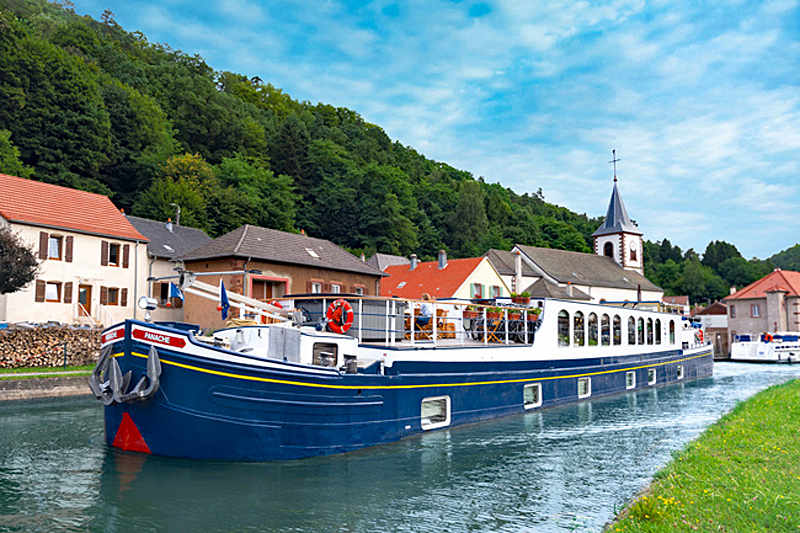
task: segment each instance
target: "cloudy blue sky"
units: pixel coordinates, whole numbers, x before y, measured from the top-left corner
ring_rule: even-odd
[[[604,215],[612,186],[611,152],[617,150],[619,186],[629,212],[650,241],[667,238],[674,244],[702,252],[711,239],[734,243],[746,257],[765,258],[800,241],[800,8],[797,0],[707,2],[675,0],[548,1],[500,0],[317,1],[203,0],[73,0],[76,12],[99,18],[106,8],[127,31],[142,31],[149,40],[204,57],[212,68],[259,77],[298,99],[349,107],[383,128],[390,137],[428,156],[523,193],[542,189],[546,200],[592,216]]]

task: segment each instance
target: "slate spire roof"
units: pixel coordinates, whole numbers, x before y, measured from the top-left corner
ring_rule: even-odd
[[[615,181],[604,224],[593,233],[593,237],[618,233],[626,233],[640,235],[644,235],[631,220],[628,215]]]

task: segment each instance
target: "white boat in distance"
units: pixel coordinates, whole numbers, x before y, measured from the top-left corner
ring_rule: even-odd
[[[796,332],[781,332],[777,333],[762,333],[758,335],[736,335],[731,346],[730,361],[765,363],[794,363],[800,361],[800,335]]]

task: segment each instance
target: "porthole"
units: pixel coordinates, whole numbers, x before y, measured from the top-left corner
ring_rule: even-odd
[[[628,371],[630,372],[626,372],[626,389],[634,389],[636,386],[636,373],[633,371]]]
[[[578,398],[585,398],[591,396],[591,377],[578,378]]]
[[[538,407],[542,405],[541,384],[537,383],[525,385],[523,391],[523,398],[524,408],[527,409]]]
[[[656,369],[652,368],[648,370],[648,385],[655,385],[657,380],[657,378]]]
[[[449,396],[424,398],[421,403],[421,426],[423,430],[429,430],[447,426],[450,424],[451,412]]]

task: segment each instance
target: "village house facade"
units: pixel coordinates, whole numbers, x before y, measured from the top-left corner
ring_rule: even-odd
[[[134,318],[143,313],[135,304],[138,297],[148,293],[144,274],[147,267],[146,247],[148,239],[138,232],[106,196],[21,178],[0,174],[0,224],[19,235],[23,241],[34,247],[40,262],[40,273],[32,284],[17,292],[0,296],[0,321],[17,322],[40,322],[53,321],[70,324],[109,325],[127,318]]]
[[[764,332],[772,333],[779,332],[800,332],[800,272],[777,270],[723,299],[728,311],[728,328],[729,342],[733,342],[736,336],[743,334],[757,335]]]
[[[245,225],[181,257],[187,270],[198,273],[240,271],[234,274],[199,276],[198,281],[217,286],[221,278],[228,292],[237,293],[266,303],[290,295],[313,293],[336,294],[379,295],[384,273],[331,242],[301,234],[295,234],[249,225]],[[214,303],[192,294],[185,294],[185,320],[205,327],[222,328],[223,322]]]

